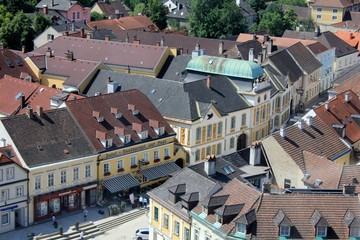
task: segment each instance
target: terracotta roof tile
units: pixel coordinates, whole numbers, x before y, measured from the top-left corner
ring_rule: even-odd
[[[355,4],[359,4],[359,0],[316,0],[312,5],[312,6],[317,7],[317,6],[322,7],[330,7],[345,8],[349,7]]]
[[[345,42],[351,46],[355,48],[359,51],[360,51],[360,47],[359,43],[360,39],[360,33],[356,32],[355,32],[338,31],[334,34],[338,37]]]
[[[124,17],[117,19],[109,19],[97,21],[92,21],[88,23],[88,26],[92,29],[96,28],[101,29],[106,29],[114,31],[119,29],[124,30],[141,30],[150,32],[153,31],[157,31],[159,30],[157,26],[148,18],[147,17],[142,15],[137,15],[139,16],[130,16]]]
[[[359,192],[360,190],[360,165],[346,165],[348,166],[343,166],[343,169],[339,184],[339,188],[341,188],[345,185],[351,184],[355,184],[357,187],[356,186],[356,191]]]
[[[166,47],[151,46],[134,44],[115,42],[110,42],[99,40],[86,39],[62,36],[61,36],[35,50],[34,53],[41,54],[46,54],[49,48],[54,52],[54,56],[64,56],[64,52],[71,51],[74,53],[74,58],[81,60],[93,61],[98,62],[100,61],[104,63],[119,66],[128,66],[132,67],[154,69],[159,62],[159,59],[164,55],[167,50]]]
[[[0,149],[0,156],[2,153],[2,157],[0,158],[4,158],[3,156],[7,157],[6,158],[4,161],[7,163],[14,162],[20,166],[23,167],[22,163],[21,162],[17,156],[14,150],[11,145],[6,145],[8,146],[2,147]],[[10,162],[9,160],[10,158]],[[1,163],[1,159],[0,161]]]
[[[328,105],[329,109],[327,111],[325,104],[323,104],[314,110],[319,118],[330,127],[334,124],[345,125],[345,137],[353,144],[360,140],[360,119],[351,115],[355,114],[360,115],[360,101],[358,97],[353,91],[349,90],[339,94],[333,98],[328,101]],[[345,101],[345,94],[349,94],[350,98],[349,102]]]
[[[116,16],[116,14],[121,14],[124,16],[128,16],[128,13],[123,5],[123,3],[119,1],[108,1],[100,2],[100,1],[96,3],[103,13],[107,15],[108,16]]]
[[[158,120],[165,128],[165,137],[175,134],[173,130],[153,104],[141,91],[133,89],[135,90],[131,90],[102,95],[78,100],[74,100],[67,103],[67,107],[82,127],[95,148],[99,151],[105,149],[96,136],[97,131],[105,133],[107,137],[112,138],[114,147],[121,147],[125,145],[115,133],[115,127],[123,128],[131,134],[131,144],[137,143],[142,141],[138,135],[137,132],[133,131],[133,124],[140,124],[144,130],[148,130],[148,135],[150,139],[162,137],[157,135],[154,129],[149,126],[149,119]],[[110,110],[115,107],[123,114],[121,118],[118,120]],[[135,115],[128,109],[128,103],[134,104],[139,113]],[[104,122],[98,122],[96,118],[93,115],[93,111],[98,111],[100,115],[104,118]]]
[[[278,132],[274,133],[273,136],[284,150],[287,152],[300,168],[304,172],[306,171],[305,164],[303,158],[303,151],[307,151],[311,153],[326,157],[330,160],[336,158],[350,150],[342,141],[339,137],[335,130],[328,126],[317,117],[313,118],[313,125],[310,127],[304,123],[304,129],[300,130],[296,124],[286,128],[285,138],[282,138]]]
[[[348,209],[352,211],[356,217],[360,217],[360,208],[358,196],[345,196],[341,194],[302,194],[297,193],[293,194],[271,195],[263,195],[260,206],[256,213],[257,219],[257,225],[256,232],[252,237],[252,239],[279,239],[279,228],[273,220],[280,209],[284,212],[294,226],[291,229],[291,239],[316,239],[313,226],[310,221],[312,215],[316,210],[320,212],[322,217],[328,222],[331,227],[328,231],[327,239],[349,239],[348,227],[346,225],[344,221],[344,216]]]
[[[348,79],[340,84],[336,86],[331,89],[331,92],[341,93],[351,89],[351,90],[359,96],[360,96],[360,84],[358,84],[360,81],[360,73],[359,73],[354,76]]]

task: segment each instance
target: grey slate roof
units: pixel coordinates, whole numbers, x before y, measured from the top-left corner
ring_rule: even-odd
[[[254,59],[257,59],[258,55],[262,52],[262,47],[260,42],[256,40],[250,40],[239,44],[237,44],[237,47],[238,51],[240,54],[241,59],[245,60],[249,60],[249,52],[250,48],[251,48],[255,49],[253,51]]]
[[[291,38],[304,39],[313,40],[315,36],[314,32],[298,31],[289,30],[285,30],[285,31],[282,36],[282,37],[287,38]]]
[[[264,71],[267,73],[270,79],[270,81],[273,87],[272,88],[271,94],[273,95],[274,93],[278,91],[282,91],[286,90],[287,84],[287,76],[285,75],[280,74],[278,71],[269,64],[267,64],[263,66]]]
[[[223,156],[219,158],[221,158],[227,161],[238,168],[243,166],[248,165],[248,164],[242,156],[237,152]]]
[[[53,10],[68,11],[73,5],[77,3],[77,1],[69,0],[41,0],[36,6],[36,8],[43,8],[44,5],[47,5],[49,10]],[[54,3],[52,6],[52,2]]]
[[[199,196],[199,201],[202,201],[217,185],[216,183],[204,177],[199,174],[193,173],[195,172],[188,168],[184,168],[175,174],[174,176],[158,187],[152,190],[148,193],[150,197],[156,201],[160,202],[164,207],[169,208],[176,214],[180,215],[184,218],[189,218],[189,213],[182,208],[181,201],[177,202],[176,204],[172,203],[169,199],[169,194],[170,194],[168,189],[174,186],[181,184],[186,184],[186,192],[184,195],[196,192],[198,192]]]
[[[83,29],[88,31],[92,29],[86,25],[88,24],[84,23],[86,22],[80,21],[78,22],[68,22],[61,24],[57,25],[53,25],[52,28],[54,29],[58,32],[72,31],[73,28],[76,31],[81,29],[82,27]]]
[[[348,67],[344,69],[336,75],[336,77],[333,82],[333,84],[340,84],[351,78],[360,74],[360,63],[355,63],[357,64]]]
[[[323,45],[329,49],[332,48],[336,48],[335,52],[335,56],[338,58],[344,56],[357,52],[357,49],[354,48],[350,45],[345,42],[339,38],[334,34],[332,32],[326,31],[328,32],[323,32],[318,38],[317,40]]]
[[[322,64],[315,57],[310,51],[309,49],[304,46],[301,42],[299,42],[295,44],[286,49],[292,56],[304,71],[308,74],[310,74],[322,67]]]
[[[92,146],[89,141],[75,121],[73,119],[66,108],[54,110],[44,111],[44,117],[39,117],[35,112],[32,120],[26,115],[12,116],[1,120],[6,130],[9,134],[22,157],[28,166],[33,167],[45,164],[60,162],[88,155],[95,154],[95,150]]]
[[[130,74],[114,72],[107,70],[101,70],[89,88],[85,93],[88,96],[94,96],[97,92],[106,93],[107,86],[106,82],[109,75],[113,82],[118,82],[121,91],[132,89],[137,89],[143,92],[148,97],[163,116],[193,121],[202,117],[204,117],[211,105],[213,104],[220,114],[225,114],[250,107],[246,100],[239,96],[237,91],[228,78],[221,76],[212,76],[212,89],[206,87],[206,76],[201,76],[200,80],[188,83]],[[201,116],[196,108],[196,102],[199,102]]]
[[[110,41],[118,41],[117,35],[116,37],[111,30],[103,29],[95,29],[97,30],[92,30],[91,35],[92,33],[92,39],[104,40],[106,36],[108,36]]]
[[[183,54],[185,55],[179,55],[173,58],[171,58],[171,61],[166,69],[163,70],[166,72],[164,72],[162,77],[161,78],[172,80],[180,81],[184,78],[182,78],[182,74],[186,69],[188,63],[191,59],[191,55]]]
[[[268,57],[268,58],[272,63],[280,72],[283,75],[289,75],[291,81],[294,82],[298,80],[302,75],[303,77],[303,73],[302,71],[289,53],[288,53],[285,48],[284,50],[278,52]]]

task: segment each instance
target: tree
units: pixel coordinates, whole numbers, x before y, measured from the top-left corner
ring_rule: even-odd
[[[32,26],[32,20],[26,15],[21,11],[12,18],[10,22],[6,22],[1,25],[0,30],[0,40],[5,48],[20,50],[24,45],[26,49],[31,50],[33,49],[33,40],[35,32]]]
[[[137,16],[135,15],[141,14],[143,13],[145,8],[145,4],[143,3],[140,3],[136,4],[136,5],[134,9],[132,13],[131,11],[131,15],[133,16]]]
[[[91,21],[96,21],[103,20],[107,18],[105,14],[103,14],[96,12],[91,12]]]
[[[188,3],[191,10],[188,18],[190,34],[193,36],[201,37],[214,38],[222,38],[237,34],[246,29],[243,16],[240,8],[236,5],[235,1],[231,0],[225,0],[221,1],[213,0],[190,0]]]
[[[47,16],[41,15],[43,14],[36,13],[35,18],[34,17],[32,25],[35,32],[35,36],[37,36],[41,33],[48,27],[51,25],[51,19]]]
[[[167,9],[163,4],[162,0],[148,0],[148,3],[146,7],[145,8],[145,15],[151,19],[158,27],[161,30],[166,28],[167,26],[167,19],[166,17],[167,13]]]
[[[293,30],[298,26],[299,20],[296,14],[293,9],[286,9],[284,13],[285,27],[286,29]]]
[[[316,25],[312,18],[310,17],[308,18],[300,21],[300,23],[301,27],[302,25],[301,30],[306,31],[315,31],[315,27]]]
[[[307,7],[307,4],[305,0],[278,0],[278,3],[282,5],[291,5],[303,7]]]
[[[22,12],[30,13],[35,11],[35,7],[38,1],[36,0],[0,0],[0,5],[3,5],[7,7],[10,13],[15,14],[19,11],[24,11]]]
[[[257,12],[258,12],[265,9],[266,8],[266,4],[264,0],[246,0],[246,1],[251,7],[251,8]]]

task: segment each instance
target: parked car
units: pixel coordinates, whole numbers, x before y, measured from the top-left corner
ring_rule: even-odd
[[[136,229],[136,233],[135,235],[137,240],[148,240],[149,238],[149,228],[141,228],[137,230]]]

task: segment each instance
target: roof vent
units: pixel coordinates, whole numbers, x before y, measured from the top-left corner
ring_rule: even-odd
[[[302,120],[300,118],[300,120],[297,125],[299,126],[297,127],[301,130],[305,129],[304,128],[304,124]]]
[[[320,186],[322,184],[322,180],[318,179],[315,179],[314,187],[315,186]]]
[[[326,110],[329,110],[329,103],[327,102],[326,101],[324,105]]]
[[[41,151],[43,150],[42,146],[41,145],[37,145],[37,149]]]
[[[312,127],[313,123],[313,117],[311,116],[307,116],[306,122],[309,127]]]
[[[286,131],[284,126],[281,126],[280,129],[280,136],[283,138],[287,137],[286,136]]]
[[[309,179],[311,175],[309,173],[305,173],[304,175],[304,179]]]

